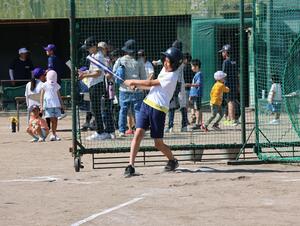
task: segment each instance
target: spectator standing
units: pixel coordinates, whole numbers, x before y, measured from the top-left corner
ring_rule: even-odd
[[[201,64],[200,60],[196,59],[195,59],[191,61],[191,67],[192,71],[196,73],[193,79],[191,84],[188,84],[189,87],[190,85],[189,100],[192,109],[195,113],[196,120],[195,121],[195,125],[191,128],[194,129],[200,129],[202,125],[202,119],[201,102],[203,90],[203,75],[201,71]]]
[[[275,118],[269,122],[271,123],[269,124],[278,125],[280,122],[281,107],[282,99],[282,91],[280,81],[278,76],[276,75],[272,75],[271,79],[272,81],[272,85],[269,92],[268,97],[268,107],[272,114],[275,114]]]
[[[141,48],[138,52],[138,59],[142,61],[145,65],[145,68],[147,79],[151,80],[154,79],[154,68],[152,64],[147,58],[144,50],[142,49]]]
[[[41,110],[44,114],[46,118],[50,118],[51,124],[52,135],[50,137],[50,141],[60,141],[61,139],[57,136],[56,132],[58,123],[58,119],[61,115],[61,110],[64,108],[62,99],[59,91],[61,87],[60,86],[57,82],[57,73],[53,70],[49,70],[46,75],[46,82],[42,84],[41,91],[41,96],[40,100],[41,106]]]
[[[112,139],[116,138],[115,137],[115,131],[113,115],[113,102],[115,94],[114,84],[114,80],[111,74],[106,73],[106,75],[104,78],[104,85],[105,91],[103,97],[102,104],[101,108],[103,121],[106,133],[110,134]],[[108,55],[108,47],[107,43],[103,42],[99,42],[98,45],[99,50],[100,50],[104,57],[106,66],[111,67],[111,63],[110,59]]]
[[[111,135],[109,133],[105,132],[101,110],[102,103],[104,92],[105,94],[104,77],[105,75],[103,71],[99,69],[96,65],[91,62],[90,65],[89,70],[83,71],[78,71],[79,76],[79,80],[87,79],[87,84],[90,97],[91,107],[92,112],[94,117],[95,117],[96,129],[95,133],[87,137],[86,140],[93,141],[100,140],[111,139]],[[82,48],[88,51],[92,57],[105,64],[105,60],[103,54],[98,50],[97,46],[98,42],[94,37],[90,37],[86,39]]]
[[[57,74],[58,78],[57,79],[58,84],[61,84],[61,79],[65,74],[65,65],[63,61],[58,57],[56,55],[56,46],[53,44],[48,44],[44,49],[46,52],[47,57],[48,55],[48,70],[54,70]]]
[[[28,50],[25,48],[20,48],[18,52],[19,54],[19,56],[15,59],[13,61],[10,65],[9,68],[9,75],[11,80],[30,80],[33,76],[32,72],[34,68],[33,64],[30,58],[29,57],[29,50]],[[13,84],[14,85],[15,85],[14,81]]]
[[[119,137],[125,137],[126,128],[127,114],[129,109],[130,109],[131,104],[133,109],[135,118],[136,118],[140,110],[141,105],[144,97],[144,93],[143,90],[137,89],[133,90],[121,83],[119,90],[119,102],[120,106],[119,119]],[[136,52],[135,44],[136,45],[135,40],[131,39],[126,41],[122,49],[125,55],[116,62],[114,66],[114,71],[116,71],[122,64],[125,68],[125,80],[129,80],[133,79],[138,80],[147,80],[146,73],[144,63],[135,59],[134,55]]]
[[[232,125],[234,126],[238,125],[238,120],[236,116],[236,104],[238,100],[239,90],[238,86],[239,86],[238,70],[236,61],[235,61],[230,58],[230,54],[232,50],[230,45],[226,43],[219,52],[222,54],[223,59],[222,70],[227,76],[225,80],[225,84],[230,90],[230,94],[229,92],[226,96],[226,100],[228,109],[228,114],[227,121],[224,122],[225,125]]]

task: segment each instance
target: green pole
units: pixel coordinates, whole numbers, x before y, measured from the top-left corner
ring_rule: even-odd
[[[69,17],[70,47],[71,70],[71,95],[72,115],[72,143],[73,153],[77,154],[77,142],[76,144],[77,138],[77,126],[76,122],[77,118],[76,112],[77,114],[76,107],[76,84],[77,78],[76,80],[75,64],[75,60],[76,56],[75,51],[76,47],[75,46],[75,0],[69,0],[69,6],[70,12]]]
[[[258,100],[259,96],[258,89],[258,76],[256,64],[257,50],[257,46],[256,48],[257,42],[256,38],[257,36],[257,28],[256,30],[257,23],[256,19],[257,17],[256,4],[256,0],[253,0],[253,10],[252,14],[253,24],[252,23],[253,29],[253,55],[254,59],[253,63],[254,73],[254,93],[255,99],[254,97],[255,105],[255,138],[256,147],[255,151],[258,156],[259,153],[257,152],[261,149],[258,149],[259,145],[259,121],[258,110],[259,112],[258,105]]]
[[[241,120],[241,140],[243,144],[246,142],[246,136],[245,117],[245,107],[244,82],[244,61],[245,57],[244,50],[245,44],[244,46],[245,41],[244,24],[244,0],[240,0],[240,46],[240,92],[240,100]]]

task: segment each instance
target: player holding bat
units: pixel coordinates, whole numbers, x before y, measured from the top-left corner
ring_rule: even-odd
[[[130,159],[129,164],[125,170],[125,176],[131,176],[135,174],[134,162],[142,140],[146,130],[150,128],[151,137],[154,139],[155,147],[165,155],[169,160],[165,168],[166,171],[174,171],[178,166],[178,161],[174,157],[169,147],[163,142],[165,118],[168,111],[170,101],[174,93],[178,78],[179,75],[177,70],[182,62],[182,54],[179,49],[172,47],[162,53],[163,57],[163,68],[158,76],[156,80],[125,80],[124,84],[129,87],[141,89],[150,89],[149,93],[143,101],[140,111],[136,120],[136,130],[131,144]]]

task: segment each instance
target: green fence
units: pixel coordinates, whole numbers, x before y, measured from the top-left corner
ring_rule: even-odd
[[[114,101],[107,101],[113,106],[107,110],[103,105],[104,101],[99,105],[97,111],[111,115],[113,119],[107,122],[104,115],[103,119],[104,130],[111,123],[114,129],[108,133],[112,136],[102,140],[90,140],[91,136],[95,133],[89,109],[90,104],[88,90],[78,89],[79,80],[76,70],[83,66],[90,67],[86,57],[89,53],[81,47],[86,39],[91,36],[99,42],[106,42],[108,46],[107,65],[113,68],[115,59],[111,54],[122,48],[127,40],[133,39],[137,42],[134,50],[143,49],[149,62],[160,59],[160,53],[170,47],[176,39],[183,43],[182,52],[191,54],[191,58],[200,60],[204,80],[202,101],[203,125],[211,115],[209,103],[210,99],[210,92],[215,82],[213,73],[219,70],[228,70],[225,84],[230,86],[233,96],[224,96],[225,101],[223,108],[225,115],[219,125],[219,129],[209,124],[207,133],[201,129],[194,129],[191,107],[187,103],[182,103],[179,109],[175,111],[174,125],[169,124],[170,117],[166,117],[166,126],[165,141],[174,150],[182,151],[187,150],[207,150],[211,153],[218,152],[214,149],[231,149],[244,151],[244,147],[253,147],[258,157],[263,160],[272,160],[274,156],[285,157],[296,157],[291,160],[297,160],[299,124],[299,106],[298,102],[299,88],[299,42],[297,38],[299,34],[299,0],[289,0],[288,7],[276,1],[241,1],[244,7],[240,8],[240,1],[183,1],[177,0],[164,2],[146,1],[129,1],[126,8],[123,1],[114,1],[113,5],[106,1],[106,11],[96,12],[99,6],[89,1],[71,1],[70,13],[71,37],[71,51],[73,66],[73,150],[76,162],[82,154],[101,153],[111,153],[128,152],[132,136],[129,130],[127,135],[123,136],[119,122],[120,112],[119,87],[115,84],[116,94]],[[277,76],[282,87],[282,102],[269,106],[267,96],[271,87],[270,79],[273,74]],[[229,56],[231,68],[224,68],[224,57],[220,51],[225,44],[230,44]],[[155,151],[151,136],[147,132],[141,148],[145,151]],[[120,3],[119,13],[112,15],[110,10]],[[281,110],[280,120],[276,121],[274,108]],[[181,119],[187,109],[188,125]],[[188,89],[183,88],[180,95],[188,97]],[[155,76],[161,71],[161,66],[154,66]],[[125,130],[132,129],[128,122]],[[191,80],[186,76],[186,84]],[[116,56],[121,57],[122,53]]]
[[[298,0],[281,1],[277,0],[269,0],[267,1],[255,1],[255,28],[254,32],[255,40],[255,68],[256,72],[257,100],[258,115],[257,120],[256,141],[259,148],[259,158],[266,160],[281,160],[279,161],[300,160],[295,152],[300,149],[296,147],[299,143],[299,62],[300,9],[300,5]]]

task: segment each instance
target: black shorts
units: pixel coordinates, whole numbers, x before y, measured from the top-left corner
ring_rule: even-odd
[[[201,97],[199,96],[192,96],[191,99],[191,107],[194,109],[200,110],[201,108]]]

